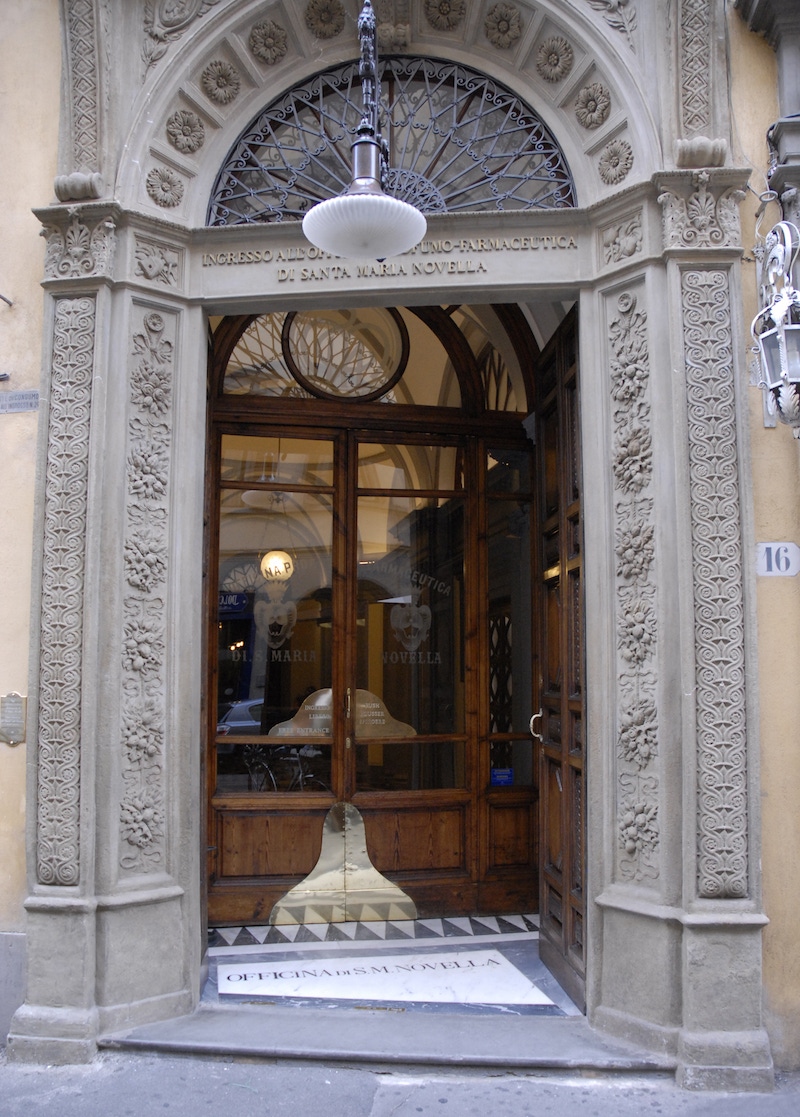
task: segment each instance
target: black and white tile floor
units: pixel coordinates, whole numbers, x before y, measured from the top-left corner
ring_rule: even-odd
[[[269,926],[223,927],[209,929],[209,974],[202,1000],[206,1005],[248,1003],[318,1007],[379,1007],[398,1011],[569,1016],[581,1014],[540,961],[538,953],[538,916],[514,915]]]

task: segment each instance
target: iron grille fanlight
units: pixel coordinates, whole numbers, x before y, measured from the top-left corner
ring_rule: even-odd
[[[490,78],[461,65],[424,58],[395,57],[382,60],[380,68],[384,99],[383,135],[389,147],[389,169],[385,191],[427,213],[571,208],[576,205],[574,182],[559,145],[535,113],[515,95]],[[310,78],[262,112],[236,143],[215,182],[206,224],[217,226],[302,219],[311,205],[344,192],[351,179],[351,146],[363,114],[358,63],[349,63]]]

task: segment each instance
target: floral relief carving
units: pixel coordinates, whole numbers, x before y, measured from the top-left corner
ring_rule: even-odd
[[[128,427],[128,469],[124,564],[127,591],[121,653],[123,706],[121,744],[124,793],[120,806],[120,832],[123,848],[119,863],[124,871],[143,872],[163,868],[165,857],[165,821],[163,807],[166,631],[164,589],[168,575],[167,515],[170,469],[174,316],[154,310],[141,311],[138,328],[133,331],[130,348],[132,360],[129,376],[130,417]]]
[[[641,215],[638,211],[617,224],[607,227],[602,233],[603,258],[605,263],[620,263],[642,251],[642,232]]]
[[[305,12],[305,21],[309,30],[319,39],[330,39],[340,34],[344,27],[345,15],[341,0],[309,0]]]
[[[241,85],[241,80],[237,69],[229,62],[219,59],[211,62],[203,71],[201,75],[201,85],[206,95],[215,103],[221,105],[226,105],[230,103],[238,96]]]
[[[206,14],[220,0],[148,0],[145,5],[144,28],[146,37],[142,49],[142,57],[148,67],[164,56],[170,43],[181,37],[194,20]]]
[[[171,377],[169,370],[163,366],[143,359],[133,373],[131,381],[131,396],[137,406],[153,415],[164,415],[170,407]]]
[[[65,230],[55,225],[45,226],[40,234],[46,237],[45,274],[48,278],[68,278],[109,274],[112,270],[116,241],[115,222],[107,215],[92,223],[85,223],[80,219],[79,212],[75,207],[68,210],[71,220]]]
[[[491,43],[499,49],[508,49],[521,37],[522,25],[519,9],[515,6],[507,3],[500,3],[494,5],[486,15],[484,26],[486,36]]]
[[[646,316],[632,293],[623,293],[617,300],[617,312],[609,323],[611,397],[614,423],[615,535],[615,567],[617,586],[617,648],[619,725],[616,754],[618,777],[618,871],[622,879],[651,882],[658,878],[658,720],[654,671],[658,632],[654,572],[655,560],[654,500],[648,492],[652,485],[652,464],[649,391],[650,364]]]
[[[186,154],[193,154],[201,148],[205,140],[205,127],[201,118],[195,113],[188,110],[177,110],[167,121],[166,130],[169,141],[179,152]]]
[[[171,208],[177,206],[182,200],[184,193],[184,184],[180,177],[170,168],[159,166],[153,168],[148,174],[145,181],[147,193],[156,204],[165,208]]]
[[[148,591],[164,582],[166,576],[167,558],[166,542],[164,538],[163,528],[144,525],[126,539],[124,550],[124,562],[127,582],[136,589]]]
[[[150,768],[159,764],[163,748],[163,733],[162,712],[157,701],[149,698],[131,701],[123,718],[122,738],[128,766],[132,769]]]
[[[581,88],[575,103],[575,114],[581,126],[587,129],[595,129],[601,126],[609,116],[611,105],[611,94],[599,81]]]
[[[574,52],[569,42],[563,36],[551,36],[541,42],[538,48],[536,58],[536,69],[544,80],[553,83],[563,80],[571,71],[574,60]]]
[[[616,139],[609,142],[603,150],[598,163],[598,170],[601,178],[606,185],[615,185],[624,180],[632,168],[634,160],[633,149],[627,141],[622,139]]]
[[[634,5],[628,0],[587,0],[592,8],[603,13],[604,19],[611,28],[624,34],[631,49],[635,49],[633,34],[637,26],[637,14]]]
[[[701,897],[720,899],[745,897],[748,893],[748,812],[743,565],[741,530],[731,305],[729,277],[725,270],[684,271],[681,278],[684,348],[687,387],[695,625],[697,772],[697,889]]]
[[[268,20],[252,26],[248,41],[251,52],[255,57],[269,65],[274,65],[287,55],[287,31],[274,21]]]
[[[744,192],[736,188],[725,187],[719,197],[715,197],[709,173],[705,171],[693,173],[691,181],[695,189],[687,198],[667,188],[659,195],[658,200],[662,207],[662,222],[665,247],[738,247],[741,239],[739,212],[739,204],[744,198]]]
[[[47,558],[42,574],[39,716],[37,740],[37,791],[36,878],[43,885],[75,886],[80,876],[80,808],[82,661],[84,573],[89,467],[89,445],[96,309],[94,297],[57,299],[55,310],[47,447],[43,548]]]
[[[178,281],[181,256],[179,251],[171,247],[152,241],[137,237],[135,251],[135,266],[136,274],[140,275],[150,281],[162,284],[169,287],[177,285]]]
[[[453,31],[464,19],[466,8],[465,0],[425,0],[425,13],[430,25],[439,31]]]

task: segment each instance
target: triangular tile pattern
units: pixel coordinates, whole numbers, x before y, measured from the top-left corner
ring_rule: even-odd
[[[248,945],[274,945],[300,943],[319,943],[339,941],[364,941],[455,940],[486,936],[501,937],[505,935],[538,934],[539,924],[538,915],[530,914],[469,917],[453,917],[415,920],[388,917],[388,911],[383,919],[352,920],[347,922],[296,924],[285,924],[278,926],[225,927],[209,928],[208,947],[236,947]]]

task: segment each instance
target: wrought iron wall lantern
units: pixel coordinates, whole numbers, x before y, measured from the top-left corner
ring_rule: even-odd
[[[759,386],[770,395],[770,409],[785,423],[791,426],[795,437],[800,439],[800,295],[793,284],[793,269],[800,247],[800,231],[790,222],[779,222],[766,237],[762,269],[761,296],[762,308],[753,320],[751,332],[757,344],[761,370]]]
[[[386,194],[383,189],[388,169],[388,152],[380,129],[381,91],[378,70],[376,21],[370,0],[365,1],[358,20],[361,56],[359,70],[362,86],[363,114],[352,149],[353,165],[352,181],[343,194],[316,204],[305,215],[302,224],[304,234],[311,243],[322,250],[341,257],[383,259],[406,252],[421,241],[427,229],[426,218],[414,206]]]

